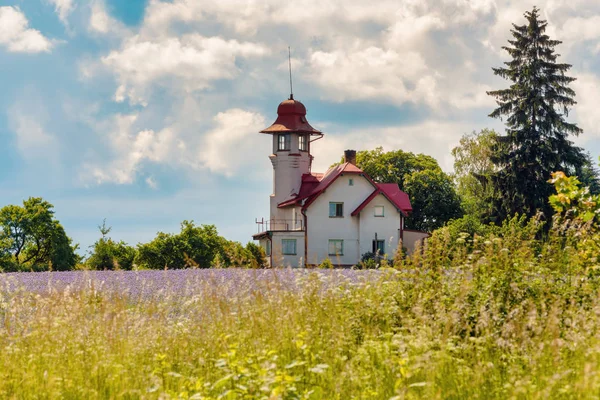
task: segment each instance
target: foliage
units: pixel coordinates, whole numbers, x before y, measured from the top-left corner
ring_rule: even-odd
[[[451,178],[443,172],[434,158],[423,154],[418,155],[400,150],[385,152],[381,146],[374,150],[368,151],[358,151],[357,156],[357,165],[374,180],[381,183],[397,183],[401,189],[409,195],[413,209],[413,213],[406,221],[406,228],[426,231],[430,231],[441,226],[450,219],[459,217],[461,213],[460,201],[455,191]]]
[[[465,134],[460,140],[459,145],[452,149],[452,154],[454,157],[454,177],[456,184],[457,193],[461,199],[462,208],[466,214],[475,215],[480,219],[491,213],[490,204],[485,200],[491,196],[491,185],[489,185],[489,178],[494,169],[494,165],[491,159],[492,155],[492,148],[498,135],[494,130],[484,129],[479,132],[473,132],[470,134]]]
[[[75,253],[76,247],[71,245],[71,239],[67,237],[64,229],[54,217],[53,205],[41,198],[31,198],[23,201],[23,206],[9,205],[0,209],[0,266],[5,270],[68,270],[73,268],[77,263],[79,259]]]
[[[498,137],[492,157],[496,170],[491,176],[494,195],[488,199],[492,205],[491,219],[498,222],[518,212],[522,212],[531,217],[540,211],[549,219],[552,212],[547,198],[552,194],[552,187],[547,182],[552,171],[562,170],[568,174],[579,173],[585,163],[585,154],[568,139],[569,135],[578,135],[583,131],[574,124],[565,121],[569,108],[576,103],[573,99],[575,93],[568,85],[576,79],[565,75],[572,65],[557,62],[558,55],[554,49],[561,41],[552,40],[545,34],[547,22],[539,18],[539,10],[534,7],[532,11],[525,13],[526,25],[513,25],[511,47],[504,47],[512,59],[505,63],[506,67],[494,68],[494,74],[511,81],[511,87],[487,93],[496,99],[498,106],[489,116],[496,118],[506,117],[506,135]]]
[[[439,165],[433,157],[422,154],[415,154],[411,152],[406,152],[399,150],[384,152],[382,147],[377,147],[376,149],[368,151],[359,151],[357,154],[357,165],[373,179],[378,182],[387,183],[397,183],[403,189],[406,177],[417,171],[434,170],[440,169]]]
[[[155,239],[148,243],[138,245],[138,254],[135,260],[136,264],[143,268],[154,269],[179,269],[189,267],[209,268],[218,253],[221,258],[225,257],[223,247],[225,240],[218,235],[216,227],[212,225],[195,226],[192,221],[182,221],[181,226],[181,232],[177,234],[158,233]]]
[[[597,222],[600,212],[600,195],[596,194],[591,194],[588,187],[581,187],[581,182],[575,177],[567,177],[564,172],[559,171],[552,174],[552,178],[549,182],[554,185],[557,193],[551,196],[549,200],[551,205],[560,218],[563,220],[579,221],[583,223],[593,222]]]
[[[318,267],[318,268],[323,269],[333,269],[334,267],[333,263],[332,262],[329,258],[325,258]]]
[[[252,263],[252,268],[265,268],[268,266],[268,262],[266,256],[265,250],[260,246],[252,242],[248,242],[246,246],[246,250],[250,252],[253,258]]]
[[[385,255],[382,255],[371,252],[367,252],[362,255],[359,263],[356,267],[359,269],[375,269],[379,268],[382,261],[385,257]]]
[[[256,268],[266,265],[266,260],[263,253],[251,244],[245,247],[237,242],[229,241],[219,235],[214,225],[205,225],[197,226],[191,221],[183,221],[181,225],[181,232],[177,234],[158,233],[155,239],[148,243],[138,245],[135,263],[138,267],[146,269],[171,269],[194,268],[216,268],[233,267]]]
[[[410,197],[413,211],[407,220],[406,229],[415,229],[428,232],[433,230],[441,226],[447,221],[451,219],[460,217],[462,214],[459,198],[455,191],[453,183],[447,174],[438,169],[434,170],[415,171],[406,178],[404,189]]]
[[[449,221],[444,228],[448,233],[451,241],[453,242],[462,237],[468,237],[472,238],[477,235],[482,237],[494,232],[496,227],[492,225],[484,225],[476,215],[468,214],[460,218]]]
[[[600,252],[600,195],[591,193],[589,187],[582,187],[577,177],[568,177],[561,171],[553,173],[550,183],[554,184],[557,194],[550,196],[550,202],[556,213],[554,217],[554,227],[565,236],[565,240],[574,241],[572,249],[589,270],[588,274],[600,275],[600,265],[598,265],[598,256]]]
[[[98,226],[102,236],[93,246],[93,250],[86,261],[86,266],[95,270],[118,270],[116,269],[131,270],[133,267],[133,263],[137,253],[135,248],[128,245],[123,241],[117,242],[106,236],[109,234],[112,228],[106,226],[106,220],[104,220],[102,226]]]

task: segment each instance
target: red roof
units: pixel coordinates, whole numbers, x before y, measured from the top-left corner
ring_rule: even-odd
[[[307,174],[303,174],[301,186],[298,195],[279,204],[278,207],[284,207],[299,204],[304,200],[303,210],[305,209],[339,177],[343,174],[363,174],[365,178],[369,180],[376,190],[350,215],[356,216],[369,202],[379,194],[383,194],[401,213],[408,214],[413,210],[408,196],[405,192],[401,191],[398,185],[394,183],[387,183],[379,184],[374,182],[371,178],[355,165],[350,163],[344,163],[331,168],[324,174],[315,173]]]
[[[376,197],[381,194],[389,200],[400,211],[405,215],[413,211],[408,195],[399,188],[398,184],[394,183],[382,183],[377,185],[377,187],[372,194],[351,213],[351,216],[356,216]]]
[[[322,135],[322,132],[312,127],[306,119],[306,108],[300,101],[294,100],[293,97],[280,103],[277,112],[278,116],[275,122],[269,127],[261,131],[261,133],[289,133],[293,132],[298,133],[306,133],[318,135]]]

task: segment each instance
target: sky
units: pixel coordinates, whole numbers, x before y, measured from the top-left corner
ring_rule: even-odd
[[[578,123],[585,133],[573,140],[597,158],[600,153],[600,2],[596,0],[373,0],[290,0],[0,0],[0,206],[19,203],[31,196],[40,196],[54,205],[57,218],[84,252],[99,237],[98,227],[106,217],[113,238],[135,244],[151,240],[158,231],[177,232],[182,220],[215,225],[224,237],[246,243],[257,230],[254,218],[268,217],[272,178],[270,136],[257,133],[275,121],[277,105],[289,96],[288,45],[292,50],[294,96],[308,107],[307,120],[326,135],[313,145],[313,170],[319,172],[340,159],[344,149],[369,150],[381,145],[386,150],[400,149],[434,156],[445,171],[453,171],[451,151],[462,135],[485,128],[504,129],[501,121],[488,118],[496,103],[485,92],[509,85],[491,71],[509,59],[502,47],[508,44],[512,23],[524,24],[523,13],[536,4],[549,24],[548,35],[564,42],[558,48],[561,62],[570,63],[578,103],[569,114],[569,120]]]

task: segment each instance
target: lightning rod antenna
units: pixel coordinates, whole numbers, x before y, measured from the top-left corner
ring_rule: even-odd
[[[292,74],[291,57],[291,50],[289,45],[288,48],[288,54],[289,68],[290,86],[290,100],[294,100],[293,95]]]

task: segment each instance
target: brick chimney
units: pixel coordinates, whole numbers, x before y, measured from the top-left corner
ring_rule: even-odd
[[[345,150],[344,153],[344,161],[351,164],[356,165],[356,151],[354,150]]]

